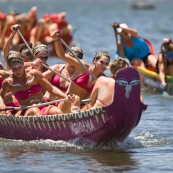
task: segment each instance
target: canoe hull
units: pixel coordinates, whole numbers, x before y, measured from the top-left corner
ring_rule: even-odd
[[[104,108],[102,107],[79,113],[68,114],[60,115],[36,116],[24,117],[20,116],[8,115],[0,115],[0,137],[11,139],[23,140],[30,141],[28,140],[50,139],[55,141],[60,140],[66,141],[80,137],[82,137],[95,142],[98,143],[111,140],[112,138],[116,138],[115,128],[115,124],[107,114]],[[118,136],[117,140],[123,140],[129,135],[131,131],[124,136]]]
[[[82,113],[70,114],[59,115],[39,116],[31,116],[29,117],[0,115],[0,136],[6,138],[13,139],[32,140],[41,139],[64,140],[66,141],[70,139],[79,137],[91,134],[95,132],[99,128],[103,127],[105,119],[106,118],[103,109],[99,108],[98,109],[87,111]],[[96,139],[96,141],[99,140],[100,139]]]
[[[96,143],[107,142],[113,139],[118,141],[122,141],[128,137],[132,130],[136,127],[140,120],[142,112],[147,107],[140,100],[140,80],[138,71],[134,68],[130,67],[127,67],[120,70],[116,76],[115,81],[115,89],[113,102],[109,106],[101,107],[77,113],[73,113],[57,115],[37,116],[26,116],[4,115],[0,115],[0,137],[11,139],[26,140],[26,141],[33,140],[45,139],[69,141],[69,140],[77,138],[82,138],[90,140]]]
[[[141,86],[142,87],[146,88],[155,93],[161,94],[164,90],[164,88],[161,83],[159,77],[159,75],[155,72],[145,69],[138,67],[138,70],[140,74]],[[166,77],[167,81],[167,87],[166,91],[167,91],[169,95],[173,95],[173,77],[169,76]]]

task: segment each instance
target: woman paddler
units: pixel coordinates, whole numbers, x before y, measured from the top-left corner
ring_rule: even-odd
[[[51,85],[49,81],[48,81],[44,78],[42,73],[39,70],[33,69],[26,73],[25,71],[23,57],[22,59],[21,53],[13,51],[8,55],[8,57],[7,61],[12,71],[12,75],[4,80],[2,85],[2,89],[0,91],[0,109],[4,109],[6,107],[3,100],[8,90],[10,90],[12,93],[16,98],[21,107],[24,107],[45,102],[43,98],[43,89],[44,89],[55,95],[58,99],[63,98],[69,98],[71,102],[72,100],[73,96],[64,94],[62,91],[55,87]],[[21,110],[16,113],[16,115],[26,115],[24,116],[39,115],[58,114],[63,113],[59,106],[61,103],[57,106],[52,106],[54,105],[35,107],[24,110]]]
[[[166,79],[166,75],[173,76],[173,41],[169,38],[165,38],[164,37],[163,42],[161,46],[160,51],[158,58],[158,60],[156,66],[156,70],[159,75],[160,79],[160,81],[162,85],[163,88],[166,88],[167,84],[167,81],[164,79]]]
[[[14,49],[13,44],[14,41],[15,43],[15,39],[14,39],[19,30],[21,26],[19,24],[15,24],[11,26],[11,33],[4,45],[3,49],[4,55],[4,59],[6,63],[6,68],[9,69],[11,68],[8,66],[7,59],[9,52],[10,51],[12,50],[16,50],[22,53],[22,56],[24,60],[24,62],[31,62],[33,61],[33,57],[30,51],[25,44],[26,43],[16,45]],[[28,43],[28,45],[30,48],[31,50],[32,48],[32,44],[30,43]]]
[[[113,23],[112,26],[114,27],[116,34],[119,34],[120,36],[120,41],[118,41],[117,46],[118,51],[117,49],[115,56],[116,57],[121,56],[119,57],[127,58],[134,67],[140,66],[144,68],[152,67],[155,68],[157,59],[156,56],[152,55],[151,52],[150,48],[148,44],[145,40],[145,39],[140,36],[137,30],[129,27],[124,23]]]
[[[125,68],[123,67],[128,67],[129,65],[128,61],[125,59],[120,57],[116,59],[110,64],[110,73],[113,75],[110,77],[102,76],[97,79],[99,80],[97,80],[90,96],[90,103],[84,107],[83,107],[82,111],[88,109],[100,107],[104,107],[110,105],[114,100],[115,95],[116,91],[115,89],[115,85],[118,85],[118,82],[115,80],[116,76],[120,69]],[[123,78],[121,78],[122,82],[121,81],[120,85],[125,87],[126,83],[127,85],[126,80],[123,84]],[[140,99],[142,103],[142,97],[140,94]],[[134,81],[134,86],[135,86],[137,82]],[[125,89],[126,91],[128,90],[126,89]],[[139,84],[139,81],[138,82]],[[129,90],[130,92],[130,89]]]
[[[72,93],[79,96],[82,99],[80,100],[88,98],[94,86],[96,79],[100,76],[105,76],[104,72],[109,64],[110,60],[110,54],[106,51],[98,51],[95,56],[93,60],[94,65],[89,64],[87,63],[83,60],[80,61],[81,63],[76,59],[72,53],[73,52],[66,54],[61,44],[60,37],[60,32],[58,31],[56,32],[54,32],[52,36],[54,38],[55,42],[55,48],[57,56],[59,57],[67,63],[74,67],[75,69],[75,71],[72,77],[71,78],[70,86],[69,87],[67,93]],[[82,63],[87,69],[87,72],[81,64]],[[90,75],[89,72],[93,74],[93,76]]]
[[[51,82],[51,84],[55,86],[65,93],[67,90],[69,86],[71,77],[72,77],[75,71],[75,67],[67,63],[65,64],[56,64],[51,67],[52,70],[47,70],[47,71],[43,73],[44,77]],[[74,47],[72,47],[71,50],[79,59],[82,59],[83,57],[83,50],[76,46]],[[47,93],[46,91],[45,96],[48,100],[50,100],[54,99],[54,96],[52,95],[48,92]],[[59,73],[59,75],[57,74],[55,74],[55,72]],[[63,76],[65,77],[63,78],[60,76],[61,75]]]

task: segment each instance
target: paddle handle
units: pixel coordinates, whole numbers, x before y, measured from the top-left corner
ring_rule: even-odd
[[[24,107],[21,107],[21,110],[23,110],[35,107],[45,106],[59,102],[66,101],[70,99],[68,98],[65,98],[61,99],[48,102],[36,104]]]
[[[43,66],[48,69],[54,73],[58,75],[65,80],[69,82],[70,82],[70,80],[59,73],[46,65],[47,64],[42,63],[42,67]]]
[[[17,30],[18,33],[22,39],[29,50],[32,56],[33,58],[34,56],[33,55],[33,51],[31,49],[23,36],[20,31],[21,30]],[[65,80],[69,82],[70,82],[70,80],[66,78],[65,77],[54,70],[48,67],[46,64],[42,63],[42,67],[43,66],[46,68],[50,70],[61,77]]]
[[[118,54],[119,56],[119,52],[118,39],[117,28],[119,25],[120,24],[116,22],[115,21],[112,25],[114,32],[115,36],[115,40],[117,48]]]
[[[69,50],[67,51],[70,51],[73,56],[74,57],[75,57],[82,67],[91,75],[93,79],[97,80],[97,77],[91,73],[88,69],[80,60],[74,53],[75,52],[71,51],[71,49],[69,47],[61,37],[60,40],[64,46]]]
[[[48,102],[37,104],[29,106],[23,107],[7,107],[3,109],[0,109],[0,111],[15,110],[17,111],[27,109],[34,107],[44,106],[52,104],[63,101],[69,100],[69,98],[63,98],[65,99],[56,100]],[[85,99],[81,100],[82,103],[86,103],[90,101],[90,99]]]
[[[19,29],[17,31],[20,36],[29,50],[33,58],[33,52],[31,48],[30,47],[21,33]]]
[[[112,24],[113,30],[114,28],[115,40],[117,48],[118,55],[119,57],[119,54],[120,50],[119,52],[118,39],[117,28],[119,25],[119,23],[115,22]],[[125,56],[125,58],[128,62],[129,66],[131,66],[130,62]]]

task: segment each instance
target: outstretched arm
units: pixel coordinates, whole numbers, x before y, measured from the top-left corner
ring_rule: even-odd
[[[60,37],[60,33],[59,31],[55,31],[57,32],[53,33],[52,37],[53,37],[55,41],[54,40],[55,49],[57,56],[63,60],[67,63],[69,63],[69,64],[74,66],[78,68],[82,68],[79,62],[73,57],[65,53],[65,52],[61,44]]]
[[[55,73],[49,69],[50,70],[48,70],[43,73],[44,77],[48,80],[50,80]],[[61,67],[61,65],[59,64],[57,64],[50,67],[50,68],[56,72],[58,73],[58,72]]]
[[[130,34],[135,37],[139,38],[140,37],[137,30],[133,29],[134,28],[129,28],[126,24],[122,23],[120,25],[119,23],[119,28],[120,28],[124,31]]]
[[[35,69],[30,72],[30,73],[35,76],[39,84],[47,91],[55,96],[59,98],[67,98],[68,96],[59,89],[51,84],[43,75],[39,70],[35,70]]]

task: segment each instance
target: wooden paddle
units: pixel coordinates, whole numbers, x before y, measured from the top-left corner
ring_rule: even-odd
[[[28,109],[30,108],[43,106],[50,105],[55,103],[69,100],[69,98],[65,98],[63,99],[55,100],[48,102],[36,104],[28,106],[22,107],[15,107],[9,106],[4,109],[0,109],[0,111],[12,110],[16,110],[16,111]],[[80,101],[83,103],[87,103],[91,100],[89,99],[85,99]]]
[[[29,50],[32,56],[33,57],[34,57],[32,49],[30,47],[21,33],[19,29],[17,31],[20,36]]]
[[[46,64],[42,63],[42,65],[46,68],[50,70],[61,77],[65,80],[69,82],[70,82],[70,80],[62,75],[56,71],[47,66]],[[34,58],[33,52],[31,48],[30,47],[21,33],[19,29],[17,31],[24,42],[29,50],[33,58]]]
[[[54,73],[58,75],[65,80],[69,82],[72,80],[70,80],[59,73],[46,65],[47,64],[42,63],[43,66],[48,69]]]
[[[35,107],[45,106],[59,102],[65,101],[69,100],[69,98],[65,98],[63,99],[55,100],[48,102],[36,104],[28,106],[16,107],[7,107],[4,109],[0,109],[0,111],[9,110],[17,110],[15,111],[23,110]]]
[[[115,22],[112,24],[113,30],[114,28],[115,40],[117,48],[118,56],[119,54],[120,50],[119,52],[118,39],[117,28],[119,27],[119,23],[117,22]],[[125,57],[124,57],[127,61],[129,65],[130,66],[131,66],[130,61]]]
[[[115,22],[112,24],[113,30],[114,28],[115,40],[118,52],[118,56],[119,55],[119,51],[118,40],[117,27],[118,29],[119,23],[117,22]]]

